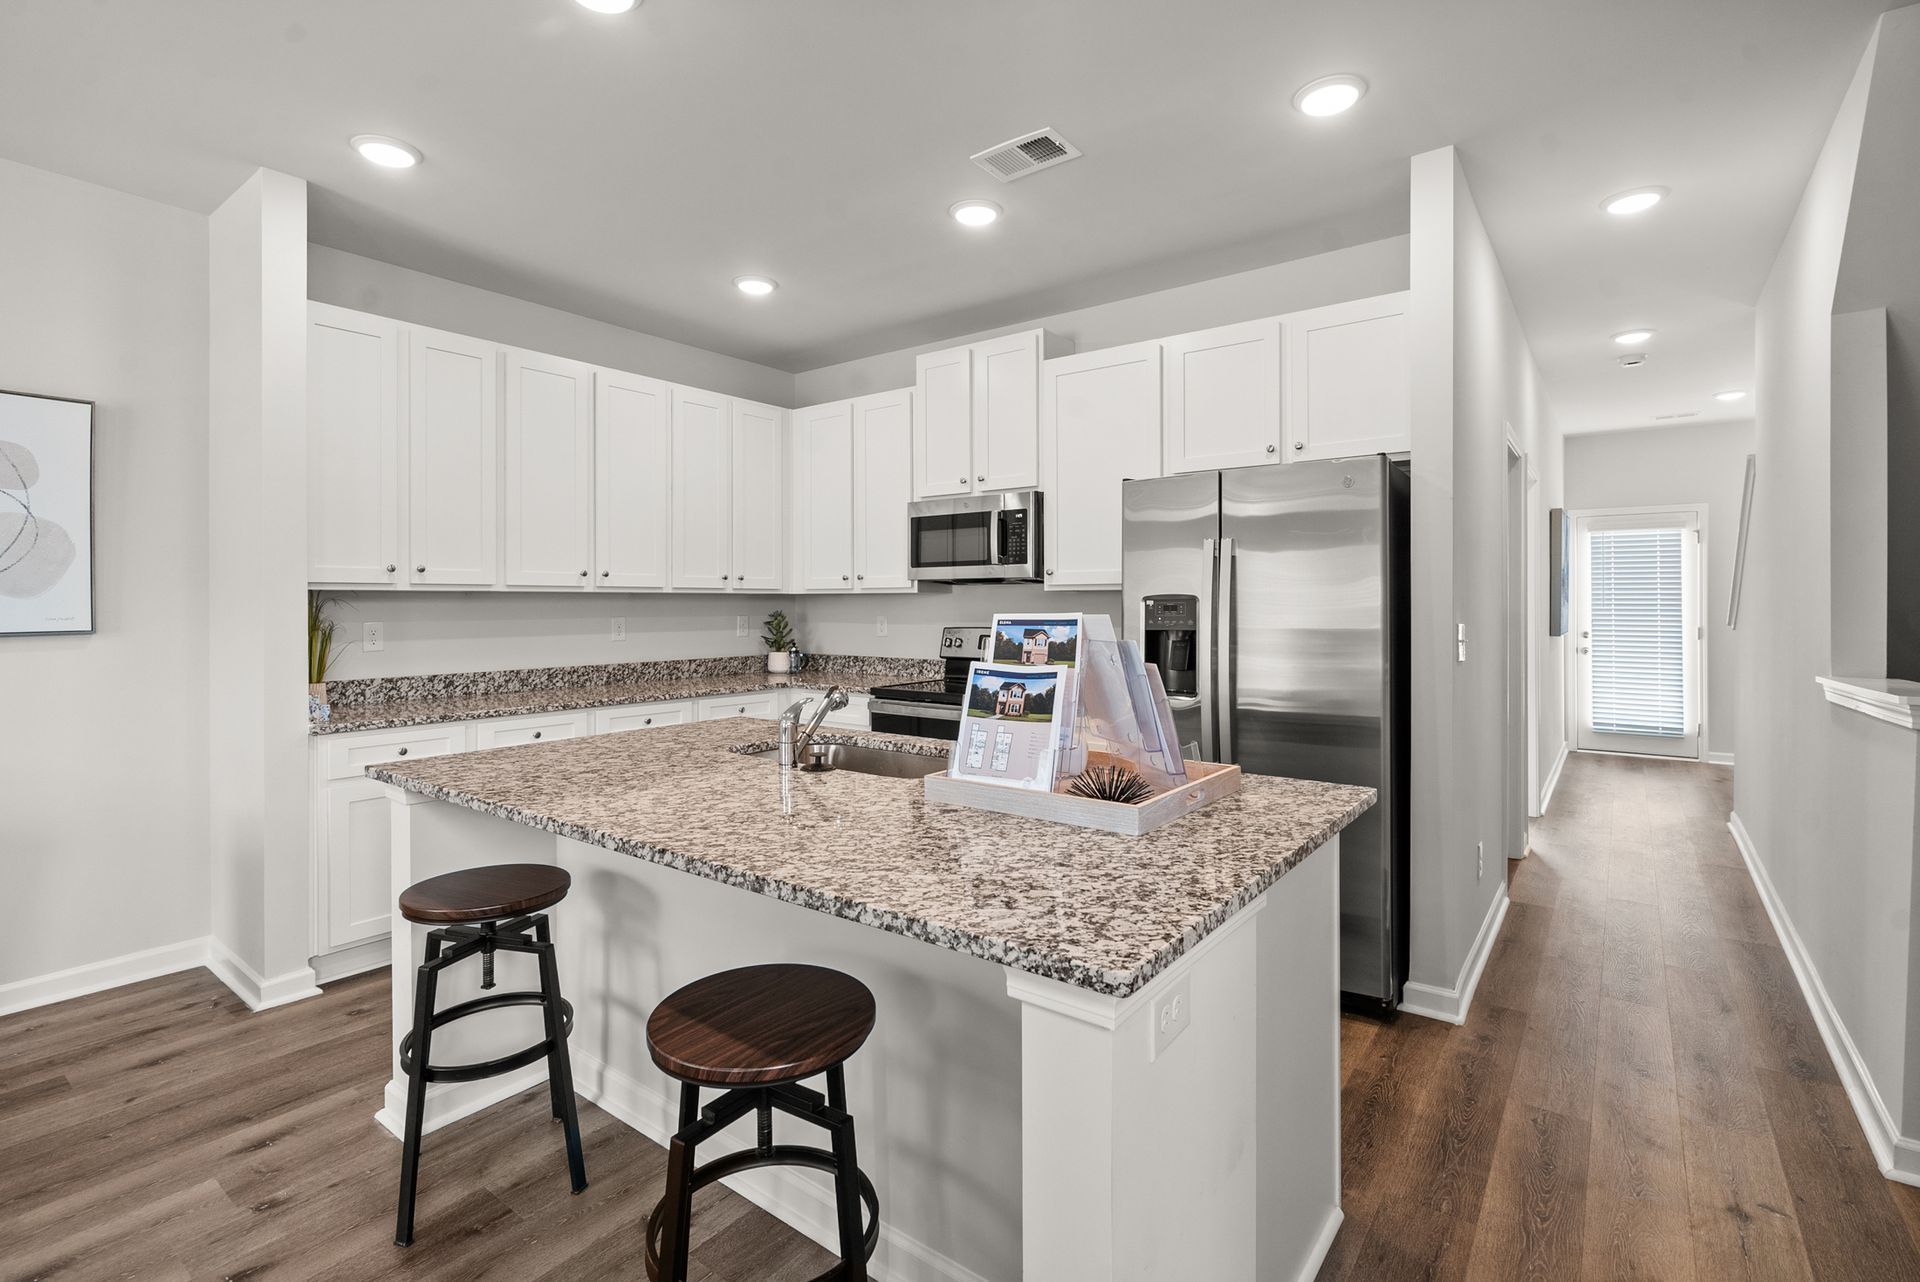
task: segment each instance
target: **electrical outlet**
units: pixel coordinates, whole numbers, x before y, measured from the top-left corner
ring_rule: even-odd
[[[1156,1061],[1179,1035],[1185,1031],[1191,1022],[1190,976],[1184,976],[1172,984],[1153,1002],[1150,1012],[1152,1027],[1152,1039],[1150,1061]]]
[[[1485,865],[1484,860],[1484,841],[1476,842],[1476,860],[1477,880],[1484,878]]]
[[[362,647],[364,653],[376,653],[384,651],[384,624],[379,622],[366,622],[363,626],[363,634]]]
[[[875,635],[879,637],[886,637],[889,633],[889,627],[888,620],[883,616],[876,617],[875,631]]]
[[[610,641],[621,642],[626,639],[626,618],[616,616],[611,619],[610,630]]]
[[[746,637],[750,635],[750,621],[748,616],[736,616],[736,637]]]

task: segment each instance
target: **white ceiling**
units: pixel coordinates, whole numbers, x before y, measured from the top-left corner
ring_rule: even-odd
[[[1570,431],[1640,424],[1659,414],[1701,410],[1702,420],[1751,414],[1710,395],[1751,381],[1753,303],[1882,0],[948,0],[650,0],[614,19],[559,0],[11,0],[0,6],[0,155],[204,212],[261,164],[309,179],[315,241],[794,371],[964,333],[1404,231],[1410,154],[1457,142],[1562,422]],[[1087,153],[1070,164],[1003,187],[967,162],[972,151],[1051,125]],[[1298,85],[1331,71],[1359,71],[1374,88],[1349,116],[1314,122],[1288,107]],[[359,131],[398,135],[426,154],[417,171],[374,171],[345,146]],[[1596,206],[1611,191],[1657,182],[1674,189],[1670,201],[1639,220],[1608,219]],[[1647,367],[1619,370],[1608,335],[1633,325],[1659,329]],[[997,199],[1008,215],[985,233],[962,230],[945,213],[955,199]],[[745,300],[730,281],[750,271],[782,282],[772,299]]]

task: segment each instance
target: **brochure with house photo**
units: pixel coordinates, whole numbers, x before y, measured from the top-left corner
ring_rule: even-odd
[[[988,781],[1048,792],[1054,783],[1061,716],[1071,717],[1073,671],[975,662],[970,665],[959,733],[950,757],[949,777]]]
[[[1079,662],[1083,617],[1078,614],[1046,615],[1021,615],[1003,614],[994,617],[990,656],[993,663],[1043,667],[1077,668]]]

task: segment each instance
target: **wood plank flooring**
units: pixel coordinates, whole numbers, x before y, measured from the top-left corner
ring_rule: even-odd
[[[1342,1019],[1344,1222],[1322,1279],[1920,1279],[1920,1191],[1881,1178],[1726,827],[1729,772],[1691,764],[1575,756],[1511,883],[1512,905],[1466,1024]],[[662,1184],[663,1153],[603,1112],[582,1105],[592,1187],[573,1198],[542,1088],[430,1136],[423,1165],[418,1242],[409,1252],[390,1245],[398,1147],[372,1120],[386,1076],[387,981],[384,972],[338,983],[317,999],[252,1016],[206,971],[193,971],[0,1020],[0,1279],[586,1279],[642,1277],[639,1230]],[[695,1282],[786,1282],[825,1270],[832,1257],[730,1192],[715,1187],[700,1195]]]

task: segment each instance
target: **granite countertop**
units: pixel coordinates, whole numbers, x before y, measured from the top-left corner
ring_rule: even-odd
[[[777,763],[737,753],[741,745],[771,743],[777,727],[770,721],[737,718],[374,766],[368,776],[411,791],[891,932],[1110,995],[1132,994],[1374,804],[1373,789],[1249,775],[1241,792],[1145,836],[1128,837],[930,802],[920,782],[847,772],[794,775],[795,813],[782,816]],[[847,742],[944,757],[949,745],[938,741],[870,733],[820,736],[821,742]]]

